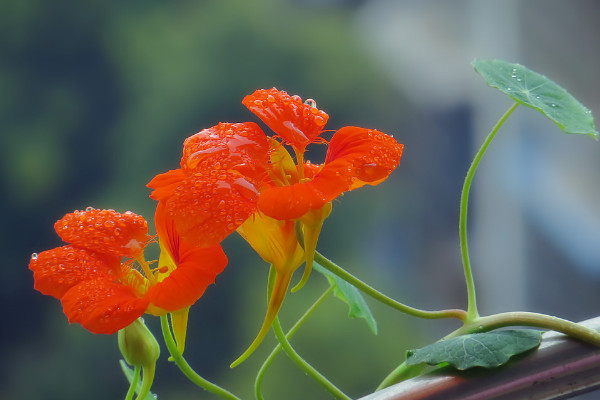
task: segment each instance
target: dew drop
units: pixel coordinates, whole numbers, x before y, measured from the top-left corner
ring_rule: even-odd
[[[315,108],[317,107],[316,102],[316,101],[312,99],[309,99],[305,100],[304,104],[309,105],[311,107]]]
[[[105,228],[109,228],[109,229],[114,227],[115,226],[115,222],[111,220],[106,220],[104,223]]]
[[[90,206],[86,207],[85,211],[89,212],[93,210],[94,210],[94,208]]]
[[[31,255],[31,259],[34,260],[38,259],[38,253],[34,253]]]
[[[119,236],[121,233],[121,229],[119,228],[115,228],[113,232],[115,236]]]

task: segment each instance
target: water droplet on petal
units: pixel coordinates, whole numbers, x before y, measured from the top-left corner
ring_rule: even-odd
[[[304,104],[308,105],[314,108],[316,108],[317,107],[316,102],[316,101],[312,99],[309,99],[305,100]]]
[[[31,255],[31,259],[36,260],[38,257],[38,253],[34,253]]]
[[[90,206],[86,207],[85,211],[89,212],[93,210],[94,210],[94,208]]]
[[[111,220],[107,220],[104,222],[104,226],[109,229],[114,227],[115,226],[115,222]]]

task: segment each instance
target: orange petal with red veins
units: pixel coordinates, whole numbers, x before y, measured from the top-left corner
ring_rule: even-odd
[[[185,140],[181,162],[181,168],[188,172],[192,172],[218,169],[223,170],[232,169],[255,179],[260,179],[264,176],[266,165],[268,161],[268,147],[267,137],[257,124],[250,122],[244,123],[222,123],[201,131]]]
[[[257,90],[252,94],[245,97],[242,102],[248,109],[256,115],[271,129],[293,147],[297,150],[302,150],[319,136],[328,120],[328,115],[319,109],[308,104],[303,103],[299,96],[290,96],[285,92],[273,88]]]
[[[29,264],[29,269],[33,271],[35,289],[44,294],[60,298],[71,288],[81,282],[89,279],[102,278],[113,280],[117,279],[120,263],[119,257],[100,254],[89,250],[68,245],[39,253],[36,257],[32,257]]]
[[[145,296],[153,305],[168,311],[175,311],[194,304],[203,294],[207,287],[214,282],[216,277],[225,267],[227,263],[227,257],[220,246],[204,247],[195,247],[182,239],[179,244],[179,261],[176,269],[171,272],[165,279],[149,289]]]
[[[290,220],[299,218],[309,211],[318,209],[349,189],[352,181],[352,166],[343,160],[337,160],[331,163],[324,165],[320,171],[316,173],[313,179],[306,182],[293,184],[289,186],[273,187],[267,189],[262,192],[258,202],[258,209],[270,217],[281,220]]]
[[[185,179],[185,175],[182,169],[176,169],[155,176],[146,186],[155,190],[150,194],[150,198],[159,201],[167,200],[173,193],[179,184]]]
[[[143,314],[149,305],[148,299],[136,297],[129,287],[104,279],[97,279],[84,281],[74,286],[65,293],[61,300],[64,312],[70,323],[79,323],[92,333],[111,334],[127,326]]]
[[[403,150],[403,145],[398,143],[393,137],[377,130],[349,126],[340,129],[333,136],[329,144],[325,162],[327,164],[337,160],[344,160],[353,166],[351,173],[354,179],[360,181],[353,185],[353,188],[361,183],[377,184],[386,178],[398,166]]]
[[[178,186],[173,195],[166,203],[166,207],[169,214],[174,221],[178,233],[185,239],[190,241],[193,245],[205,247],[217,244],[234,231],[240,225],[255,211],[259,193],[254,183],[247,178],[235,172],[213,170],[204,172],[199,172],[189,176]]]
[[[68,214],[54,224],[55,229],[61,239],[68,243],[91,250],[110,255],[132,257],[140,254],[149,239],[147,222],[143,217],[131,212],[119,213],[113,210],[103,210],[89,207],[84,211],[77,211]]]

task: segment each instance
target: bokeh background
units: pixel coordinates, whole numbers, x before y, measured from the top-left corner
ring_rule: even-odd
[[[6,0],[0,3],[0,208],[2,267],[0,296],[3,312],[0,334],[0,399],[120,399],[128,388],[119,368],[116,336],[93,335],[76,325],[68,326],[58,301],[35,292],[28,264],[30,254],[61,245],[52,224],[68,212],[88,206],[136,211],[151,219],[154,205],[145,184],[156,174],[178,166],[183,138],[219,122],[258,121],[239,102],[256,88],[277,87],[313,100],[330,115],[329,129],[353,125],[375,128],[392,134],[406,146],[400,166],[384,184],[350,193],[337,200],[319,241],[319,249],[358,276],[398,300],[426,309],[466,306],[457,235],[459,195],[465,173],[476,148],[511,101],[486,85],[469,64],[475,58],[499,58],[527,65],[565,87],[600,116],[600,23],[600,5],[592,0],[421,1],[417,0],[182,0],[80,1]],[[469,223],[472,260],[483,314],[521,309],[549,313],[577,321],[600,314],[600,213],[596,201],[600,193],[600,146],[587,136],[567,136],[537,112],[520,107],[498,135],[475,178]],[[227,366],[252,340],[264,316],[267,266],[234,234],[223,243],[230,258],[229,266],[191,311],[186,356],[200,374],[250,399],[254,373],[275,342],[271,336],[249,360],[233,371]],[[379,335],[373,335],[362,321],[347,319],[347,307],[337,299],[329,299],[293,340],[298,351],[354,398],[370,393],[387,373],[403,360],[404,350],[427,344],[456,327],[453,321],[418,321],[367,300],[379,324]],[[264,392],[271,399],[325,399],[328,395],[281,355],[266,378]],[[164,347],[153,390],[163,399],[178,400],[206,397],[167,362]],[[303,290],[287,297],[281,321],[288,328],[328,285],[317,273]],[[313,162],[322,162],[322,148],[310,154]],[[159,337],[156,317],[145,320]]]

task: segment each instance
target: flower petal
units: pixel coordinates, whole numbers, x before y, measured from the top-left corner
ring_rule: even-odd
[[[166,202],[167,211],[175,223],[176,229],[181,236],[195,245],[203,247],[217,244],[234,231],[240,225],[255,211],[259,193],[255,185],[249,178],[245,177],[234,171],[225,171],[214,170],[203,172],[197,172],[187,177],[175,190],[172,197]]]
[[[220,246],[202,247],[196,247],[182,239],[179,243],[178,253],[180,258],[177,267],[166,278],[149,289],[145,296],[152,304],[167,311],[176,311],[193,304],[201,297],[208,286],[214,282],[216,277],[225,267],[227,263],[227,257]]]
[[[352,165],[353,169],[349,171],[355,180],[371,184],[377,184],[386,178],[398,166],[403,150],[403,145],[398,143],[393,137],[377,130],[348,126],[337,131],[333,136],[328,147],[325,164],[331,163],[335,160],[344,160]]]
[[[98,278],[91,280],[86,280],[74,286],[65,293],[61,300],[64,312],[67,316],[70,323],[79,323],[92,333],[111,334],[129,325],[144,313],[148,306],[148,300],[144,298],[137,298],[129,287],[113,282],[107,279]]]
[[[68,245],[39,253],[36,257],[32,257],[29,264],[29,269],[33,271],[34,279],[34,288],[44,294],[60,298],[72,287],[83,281],[98,278],[113,279],[117,278],[120,265],[120,257],[105,255],[85,249]]]
[[[287,186],[273,187],[264,190],[261,194],[258,203],[259,210],[271,217],[280,220],[289,220],[298,219],[311,210],[319,209],[345,191],[349,189],[353,178],[351,174],[352,166],[343,160],[337,160],[323,166],[320,171],[316,173],[313,179],[306,182],[298,183]]]
[[[311,180],[287,186],[269,188],[263,191],[258,202],[259,210],[276,219],[295,219],[299,218],[309,211],[318,209],[344,192],[361,186],[366,183],[376,185],[385,179],[398,166],[404,145],[398,143],[391,136],[375,130],[355,127],[344,127],[336,132],[330,141],[325,163]]]
[[[280,136],[296,150],[302,150],[310,143],[319,136],[325,125],[329,117],[326,113],[311,105],[303,103],[299,96],[290,96],[285,92],[274,88],[257,90],[252,94],[245,97],[242,102],[248,109],[256,115],[271,129]]]
[[[201,131],[185,140],[181,162],[181,168],[186,172],[207,171],[218,169],[223,170],[232,169],[256,180],[262,180],[266,173],[266,165],[268,161],[268,147],[267,137],[257,124],[250,122],[244,123],[222,123]]]
[[[119,256],[133,257],[140,254],[149,239],[147,222],[143,217],[128,211],[124,213],[119,213],[113,210],[102,210],[89,207],[84,211],[77,211],[67,214],[60,220],[55,223],[55,229],[61,239],[68,243],[102,253]]]
[[[155,176],[146,186],[155,190],[150,194],[150,198],[159,201],[165,201],[169,199],[177,187],[185,179],[185,175],[182,169],[176,169]]]

